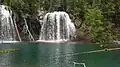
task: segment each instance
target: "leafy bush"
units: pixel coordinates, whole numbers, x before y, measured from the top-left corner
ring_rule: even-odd
[[[107,24],[105,20],[104,22],[104,16],[103,16],[101,11],[97,8],[88,8],[88,10],[87,8],[84,16],[85,20],[85,24],[90,28],[90,34],[94,41],[100,43],[108,43],[112,42],[115,37],[115,36],[112,31],[111,26],[112,25],[107,22]]]
[[[5,0],[4,3],[4,4],[8,6],[18,14],[21,15],[27,15],[25,14],[32,15],[36,15],[37,13],[38,8],[39,10],[39,0],[32,0],[34,1],[28,0]]]

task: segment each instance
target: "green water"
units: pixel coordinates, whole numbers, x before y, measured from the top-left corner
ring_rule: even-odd
[[[15,52],[2,55],[0,55],[0,67],[80,67],[84,67],[83,65],[77,64],[74,66],[74,64],[73,62],[79,63],[83,63],[87,66],[86,67],[120,67],[120,50],[108,51],[97,52],[89,53],[82,53],[85,52],[97,50],[100,50],[104,48],[100,48],[99,45],[94,44],[90,44],[68,43],[60,43],[62,44],[56,43],[50,43],[52,44],[44,43],[16,43],[14,44],[0,44],[1,45],[0,50],[7,49],[9,49],[14,48],[19,50]],[[119,47],[118,45],[117,47]]]

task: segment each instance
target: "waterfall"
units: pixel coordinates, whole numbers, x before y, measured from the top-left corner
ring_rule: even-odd
[[[0,41],[16,41],[16,38],[19,34],[15,31],[18,29],[16,29],[14,21],[12,19],[12,11],[8,9],[8,7],[4,5],[0,5]],[[19,38],[19,37],[18,36],[18,38]]]
[[[74,24],[72,23],[70,17],[69,19],[69,15],[65,12],[53,12],[51,13],[47,13],[44,18],[43,21],[43,23],[40,33],[39,41],[63,41],[70,40],[72,37],[73,39],[73,37],[75,34],[76,29],[75,28]]]
[[[28,25],[26,19],[24,17],[24,24],[25,24],[23,28],[23,32],[24,30],[27,34],[28,32],[28,37],[30,41],[34,41],[35,40],[30,31],[28,27]]]

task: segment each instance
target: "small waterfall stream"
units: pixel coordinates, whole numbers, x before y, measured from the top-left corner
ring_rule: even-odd
[[[1,26],[0,31],[0,40],[3,41],[14,41],[16,36],[15,33],[16,35],[15,31],[15,28],[13,28],[14,26],[13,27],[13,22],[9,11],[7,9],[6,11],[6,6],[2,5],[0,5],[0,22],[1,20],[0,24],[0,28]]]
[[[24,19],[24,24],[25,24],[23,28],[25,30],[23,31],[27,31],[25,32],[29,34],[28,36],[30,41],[34,41],[35,40],[30,31],[29,30],[27,22],[25,18]]]
[[[8,9],[8,7],[4,5],[0,5],[0,39],[1,43],[3,41],[17,41],[16,38],[17,36],[20,42],[21,40],[19,36],[19,33],[17,31],[17,27],[15,23],[12,18],[12,11]]]
[[[66,41],[71,39],[71,37],[72,39],[75,34],[75,32],[76,30],[74,25],[71,21],[68,14],[65,12],[53,12],[51,13],[47,13],[44,18],[43,23],[41,30],[40,36],[38,41],[47,41],[45,40],[50,41]]]

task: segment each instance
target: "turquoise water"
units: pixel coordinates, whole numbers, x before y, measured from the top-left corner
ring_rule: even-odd
[[[120,67],[120,50],[108,51],[94,52],[88,53],[86,52],[92,51],[101,50],[104,48],[100,48],[100,45],[92,44],[87,44],[71,43],[16,43],[12,44],[0,44],[1,45],[0,50],[6,49],[10,49],[14,48],[19,50],[15,52],[2,55],[0,55],[0,67],[85,67],[81,64],[78,63],[84,63],[86,67]],[[75,65],[74,62],[79,64],[77,64]],[[119,47],[120,47],[120,46],[116,46]]]

